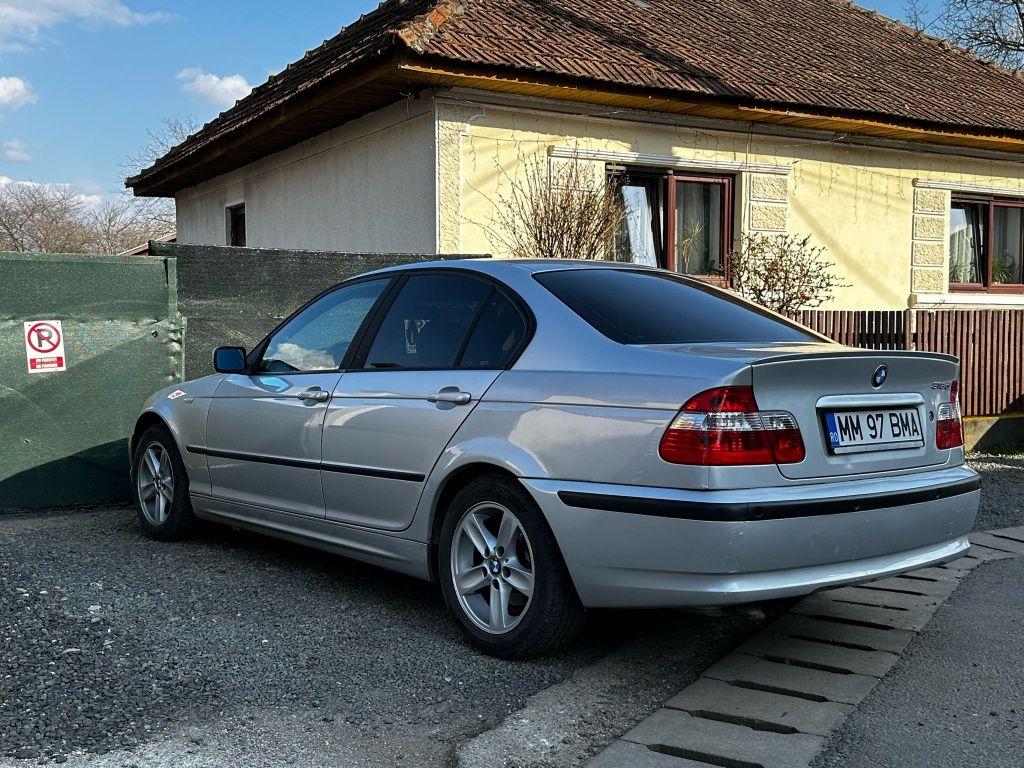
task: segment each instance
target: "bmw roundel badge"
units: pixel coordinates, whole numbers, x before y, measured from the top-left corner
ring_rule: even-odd
[[[886,381],[888,373],[886,365],[880,365],[873,373],[871,381],[873,387],[878,388]]]

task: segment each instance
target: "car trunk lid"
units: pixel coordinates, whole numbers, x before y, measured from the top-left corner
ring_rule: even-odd
[[[939,406],[950,399],[950,384],[959,376],[956,359],[937,354],[906,352],[880,352],[842,348],[811,354],[771,357],[751,361],[753,389],[760,409],[787,410],[796,418],[805,442],[806,459],[798,464],[779,464],[780,473],[791,479],[821,478],[900,471],[945,464],[950,451],[936,448],[935,421]]]
[[[783,477],[795,480],[840,478],[853,475],[893,473],[947,464],[951,450],[936,448],[936,419],[940,405],[950,401],[950,384],[959,377],[956,358],[935,353],[860,350],[831,343],[776,343],[754,344],[727,343],[721,344],[650,345],[653,350],[732,362],[748,371],[759,411],[785,411],[794,415],[807,451],[803,462],[777,465]],[[879,434],[871,435],[868,416]],[[836,445],[830,433],[841,433]]]

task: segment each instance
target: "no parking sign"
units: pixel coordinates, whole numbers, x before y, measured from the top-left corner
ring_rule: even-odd
[[[66,360],[64,348],[64,341],[61,321],[28,321],[24,323],[26,353],[29,372],[66,371]]]

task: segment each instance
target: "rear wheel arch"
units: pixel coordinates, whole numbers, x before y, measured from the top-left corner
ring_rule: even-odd
[[[436,517],[440,522],[437,550],[434,559],[447,609],[473,646],[489,654],[504,658],[524,658],[558,648],[569,642],[581,628],[586,613],[544,511],[517,477],[506,472],[484,471],[455,486],[458,490]],[[480,516],[468,532],[463,522],[468,515]],[[478,571],[481,567],[487,572],[483,578]]]
[[[518,483],[519,477],[504,467],[488,462],[475,462],[458,468],[445,479],[437,495],[431,511],[430,532],[428,558],[429,576],[432,581],[438,581],[437,557],[439,550],[440,535],[446,510],[459,491],[472,481],[485,476],[497,476]]]
[[[477,461],[458,468],[445,479],[431,509],[428,548],[428,574],[430,581],[439,581],[438,564],[441,532],[448,507],[461,489],[475,480],[485,477],[497,477],[511,482],[523,488],[524,495],[530,497],[531,503],[536,504],[531,495],[522,485],[520,476],[506,467],[493,463],[482,461]],[[542,510],[537,509],[552,538],[564,564],[565,560],[561,545]]]

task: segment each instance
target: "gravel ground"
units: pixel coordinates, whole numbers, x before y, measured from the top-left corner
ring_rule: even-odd
[[[982,486],[981,502],[974,530],[988,530],[1005,527],[1014,527],[1024,525],[1024,456],[999,456],[980,454],[971,454],[968,458],[969,465],[981,474]]]
[[[1024,643],[1024,557],[985,563],[973,571],[913,642],[893,669],[830,739],[813,768],[1007,768],[1024,764],[1024,673],[1021,668],[1021,648]]]
[[[194,541],[165,545],[142,538],[131,510],[114,509],[1,516],[0,528],[0,762],[67,761],[69,766],[349,766],[451,766],[456,744],[496,724],[535,694],[598,660],[623,643],[669,633],[680,648],[679,679],[695,676],[752,631],[749,622],[705,618],[681,613],[596,614],[582,640],[561,654],[522,663],[501,662],[471,650],[448,620],[435,587],[399,575],[268,538],[211,525]],[[637,683],[637,701],[644,701],[644,686],[658,684],[656,677]],[[595,739],[609,741],[617,735],[596,730]]]
[[[616,647],[655,642],[668,647],[679,637],[672,677],[682,685],[745,638],[754,628],[747,622],[663,612],[594,615],[582,640],[560,655],[513,665],[469,650],[447,617],[434,586],[341,558],[263,537],[211,525],[190,543],[160,544],[143,539],[130,509],[0,515],[0,759],[54,761],[97,768],[140,766],[407,765],[450,766],[458,743],[492,727],[534,695],[592,665]],[[1024,458],[972,455],[969,463],[984,476],[977,530],[1024,524]],[[638,676],[629,652],[614,654],[588,674],[630,680],[634,686],[613,723],[583,722],[586,743],[610,742],[621,722],[642,719],[644,707],[663,698],[658,676]]]

